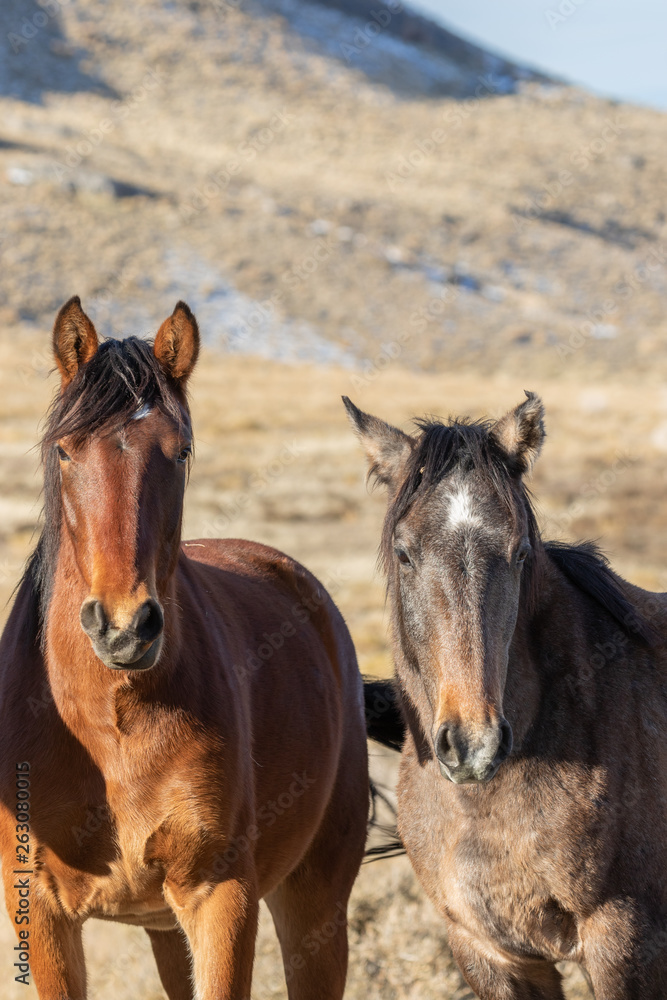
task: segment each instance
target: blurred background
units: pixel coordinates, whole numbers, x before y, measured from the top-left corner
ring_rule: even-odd
[[[421,0],[412,8],[397,0],[217,0],[123,3],[118,0],[2,0],[0,10],[0,592],[4,614],[39,526],[38,428],[55,387],[49,337],[56,310],[74,293],[104,335],[152,334],[181,297],[196,311],[206,346],[191,390],[197,449],[186,505],[187,536],[243,536],[273,544],[302,560],[324,580],[347,617],[365,673],[390,675],[382,581],[375,568],[384,497],[366,492],[364,458],[347,425],[339,395],[407,429],[415,414],[497,416],[535,390],[546,402],[548,439],[533,480],[544,534],[562,539],[597,538],[620,573],[648,589],[667,590],[663,495],[667,482],[667,322],[663,309],[667,284],[665,8],[656,2],[616,0]],[[364,867],[352,903],[349,997],[379,1000],[471,997],[450,958],[442,925],[401,858]],[[149,950],[140,931],[91,923],[86,937],[93,998],[162,997]],[[273,930],[263,918],[253,996],[286,997]],[[8,919],[0,925],[0,977],[3,997],[36,996],[12,981],[12,932]],[[374,773],[391,786],[395,764],[372,747]],[[588,996],[578,971],[566,968],[569,998]]]

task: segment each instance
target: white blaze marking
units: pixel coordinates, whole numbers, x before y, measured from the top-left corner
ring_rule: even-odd
[[[134,413],[131,419],[134,420],[140,420],[144,418],[150,414],[152,408],[147,404],[143,404],[139,410]]]
[[[472,498],[467,488],[462,488],[459,492],[451,496],[448,517],[448,523],[450,527],[458,527],[464,525],[479,525],[481,521],[474,511]]]

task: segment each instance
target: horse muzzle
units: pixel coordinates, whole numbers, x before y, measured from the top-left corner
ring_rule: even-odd
[[[148,598],[136,611],[129,625],[124,628],[116,627],[109,618],[101,601],[91,598],[83,603],[80,613],[80,622],[84,631],[88,636],[96,654],[108,668],[119,670],[149,670],[157,661],[163,645],[164,619],[163,611],[157,601]]]
[[[443,723],[439,728],[434,739],[434,748],[442,775],[456,784],[483,783],[492,779],[511,752],[513,741],[512,730],[509,724],[503,717],[496,722],[482,727],[471,728],[460,724]]]

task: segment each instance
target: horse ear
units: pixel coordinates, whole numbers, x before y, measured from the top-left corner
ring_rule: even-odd
[[[374,476],[382,484],[391,487],[396,486],[401,472],[414,447],[414,439],[399,429],[371,415],[365,413],[355,406],[348,397],[342,396],[343,401],[353,428],[359,437],[366,453],[369,465],[369,477]]]
[[[154,343],[154,354],[166,375],[178,383],[185,385],[196,363],[199,353],[200,339],[197,321],[186,302],[178,301],[171,316],[163,322],[158,331]]]
[[[531,470],[540,452],[545,437],[544,418],[544,407],[541,400],[536,394],[526,391],[526,400],[499,420],[492,429],[491,433],[521,475]]]
[[[76,374],[80,366],[90,361],[97,351],[99,343],[96,331],[90,319],[82,310],[80,298],[76,295],[67,301],[60,310],[56,318],[53,331],[53,349],[56,362],[61,375],[63,389],[69,384]]]

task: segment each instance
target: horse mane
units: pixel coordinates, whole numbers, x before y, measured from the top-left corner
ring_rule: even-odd
[[[611,569],[608,560],[595,543],[588,541],[571,544],[550,540],[543,545],[548,556],[573,585],[584,592],[604,608],[623,629],[627,633],[636,637],[649,646],[655,646],[658,640],[656,632],[627,596],[618,579]]]
[[[491,433],[493,422],[455,419],[446,424],[435,420],[421,419],[416,422],[421,434],[408,460],[403,482],[388,508],[383,528],[380,555],[384,568],[388,568],[395,528],[417,497],[423,495],[440,483],[445,476],[456,469],[481,473],[517,521],[521,506],[526,516],[531,550],[523,570],[522,591],[530,611],[537,608],[539,601],[540,562],[546,557],[555,564],[571,583],[595,601],[629,634],[650,646],[656,643],[657,635],[629,598],[598,547],[590,542],[571,544],[560,542],[542,542],[530,491],[516,474],[507,456]]]
[[[59,460],[55,445],[60,438],[69,437],[79,445],[88,435],[123,425],[143,406],[158,407],[182,424],[183,414],[179,403],[183,402],[167,378],[154,354],[152,343],[134,336],[122,340],[108,339],[102,342],[92,359],[81,367],[66,388],[55,396],[47,415],[45,428],[41,443],[41,455],[44,468],[43,509],[43,529],[18,587],[28,580],[37,596],[39,611],[39,628],[43,626],[52,591],[53,574],[60,546],[61,500]]]

